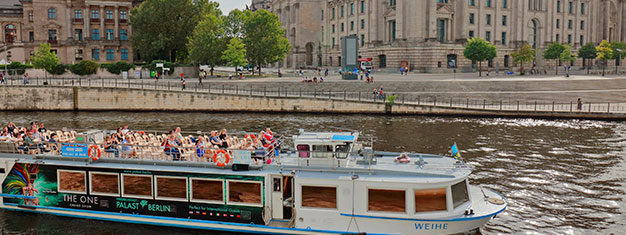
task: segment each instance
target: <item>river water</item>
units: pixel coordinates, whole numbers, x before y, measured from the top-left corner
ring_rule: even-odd
[[[314,131],[343,130],[357,130],[376,139],[374,148],[378,150],[435,153],[446,153],[449,147],[456,141],[465,159],[476,168],[470,178],[470,183],[501,192],[510,201],[507,210],[480,230],[484,234],[514,233],[563,234],[623,234],[626,229],[626,124],[618,122],[567,120],[426,117],[398,116],[230,113],[167,113],[155,112],[143,113],[121,112],[0,112],[0,124],[11,120],[22,126],[32,121],[43,121],[49,129],[72,128],[83,129],[87,128],[112,129],[128,123],[133,130],[166,130],[179,126],[185,131],[204,131],[225,128],[230,132],[245,131],[259,131],[270,126],[274,132],[286,135],[296,134],[299,128]],[[2,233],[23,234],[170,234],[207,233],[201,231],[133,225],[12,212],[0,211],[0,225]]]

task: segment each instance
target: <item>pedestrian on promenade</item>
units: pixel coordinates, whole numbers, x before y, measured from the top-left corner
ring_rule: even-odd
[[[243,78],[243,74],[241,71],[239,74],[239,80],[242,80]]]
[[[329,74],[328,69],[329,68],[326,68],[324,72],[324,77],[328,77],[328,72]]]
[[[6,82],[5,78],[3,74],[0,74],[0,84],[6,84]]]
[[[401,75],[405,74],[404,73],[404,67],[401,67],[400,70]]]
[[[378,94],[378,90],[375,88],[373,88],[373,92],[372,93],[374,98],[377,98]]]
[[[198,81],[199,85],[203,85],[202,84],[203,77],[201,76],[199,76]]]
[[[407,75],[409,71],[408,66],[405,66],[404,72],[405,70],[405,75]]]
[[[23,80],[24,84],[29,84],[28,75],[28,73],[25,73],[23,76]]]
[[[155,81],[158,81],[159,77],[159,72],[156,72],[155,75]]]
[[[320,76],[321,76],[321,69],[319,66],[317,69],[317,75]]]
[[[183,77],[181,80],[182,90],[185,90],[186,88],[186,81]]]
[[[229,72],[228,79],[231,80],[233,76],[231,72],[230,74]]]
[[[582,111],[582,108],[583,104],[581,99],[580,96],[577,100],[577,109],[578,111]]]

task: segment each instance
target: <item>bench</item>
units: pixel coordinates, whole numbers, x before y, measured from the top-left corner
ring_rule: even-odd
[[[14,143],[10,142],[0,142],[0,153],[18,153],[18,151]]]

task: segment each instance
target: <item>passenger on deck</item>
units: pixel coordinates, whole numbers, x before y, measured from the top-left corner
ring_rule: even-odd
[[[229,146],[228,141],[229,137],[227,133],[226,129],[222,129],[220,132],[220,133],[219,137],[222,143],[220,146],[220,148],[228,148]]]
[[[175,137],[178,142],[179,145],[184,142],[184,139],[181,133],[181,129],[180,127],[176,127],[175,130]]]
[[[123,134],[124,136],[128,134],[129,132],[129,130],[128,125],[124,125],[123,129],[121,129],[122,136]]]
[[[217,134],[217,131],[211,131],[211,137],[210,135],[209,140],[211,144],[221,148],[221,147],[223,144],[221,140]]]
[[[47,131],[47,129],[45,127],[43,122],[42,121],[39,125],[39,129],[38,130],[41,134],[45,134]]]
[[[9,133],[12,133],[18,131],[19,129],[13,122],[9,122],[7,126],[7,129]]]
[[[124,134],[122,133],[122,129],[120,126],[117,130],[116,134],[116,138],[118,142],[122,142],[124,139]]]
[[[126,136],[124,140],[121,142],[122,146],[121,151],[122,149],[122,154],[125,156],[136,157],[136,151],[132,148],[131,143],[131,138],[130,136]]]
[[[198,137],[195,144],[196,144],[196,153],[197,157],[203,158],[206,145],[205,147],[205,145],[204,138],[202,136],[198,136]]]
[[[164,139],[163,143],[160,145],[165,147],[165,149],[164,150],[166,154],[172,156],[173,160],[178,161],[176,160],[180,160],[180,152],[177,148],[179,145],[176,140],[174,136],[175,135],[170,134],[167,139]]]
[[[114,153],[115,158],[119,158],[119,151],[117,147],[115,146],[116,144],[114,139],[110,136],[107,136],[105,137],[104,146],[103,145],[105,152],[112,153]],[[55,135],[54,133],[53,135]]]
[[[4,129],[0,135],[0,142],[10,142],[12,141],[12,137],[10,133],[7,131],[5,130]]]

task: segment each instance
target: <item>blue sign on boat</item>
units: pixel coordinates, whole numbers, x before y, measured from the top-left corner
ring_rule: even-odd
[[[88,157],[88,148],[86,144],[67,144],[63,143],[61,148],[62,154],[60,154],[64,157]]]
[[[351,135],[333,135],[331,139],[331,140],[340,141],[354,141],[355,137]]]

